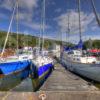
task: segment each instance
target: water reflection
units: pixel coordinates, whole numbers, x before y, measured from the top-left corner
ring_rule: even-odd
[[[17,73],[14,73],[10,75],[5,76],[2,78],[0,78],[0,91],[7,91],[12,89],[18,85],[19,84],[25,79],[29,76],[29,69],[26,69]]]

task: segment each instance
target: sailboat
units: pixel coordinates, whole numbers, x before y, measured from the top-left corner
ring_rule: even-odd
[[[42,4],[43,2],[43,9],[42,7],[43,11],[43,16],[40,18],[43,18],[41,24],[41,29],[39,30],[42,30],[42,39],[41,41],[41,36],[39,39],[39,48],[37,49],[38,51],[37,50],[34,56],[34,59],[32,61],[32,69],[31,67],[32,73],[32,77],[35,79],[37,79],[39,84],[41,84],[48,76],[51,72],[53,67],[53,59],[46,54],[45,56],[45,52],[46,53],[44,49],[43,50],[44,46],[44,35],[43,37],[45,30],[45,0],[43,0]],[[42,46],[40,46],[41,42],[42,42]]]
[[[82,51],[83,43],[81,37],[81,27],[80,12],[80,0],[78,0],[79,5],[78,9],[79,13],[79,24],[80,36],[80,40],[78,44],[74,47],[69,49],[70,48],[66,48],[66,50],[64,50],[61,56],[61,60],[64,65],[66,65],[66,68],[69,70],[82,76],[92,80],[95,81],[100,82],[100,74],[99,76],[100,72],[100,61],[97,60],[96,57],[89,55],[91,56],[83,54],[83,49]]]
[[[7,86],[5,85],[9,85],[6,83],[12,84],[16,84],[12,82],[14,82],[14,80],[15,80],[19,79],[17,80],[26,79],[24,78],[28,77],[29,73],[30,59],[28,55],[22,55],[18,54],[18,53],[12,56],[9,56],[5,58],[3,58],[3,56],[6,46],[7,42],[11,27],[14,17],[14,16],[16,9],[18,14],[18,0],[15,2],[15,3],[11,19],[7,34],[3,48],[1,55],[0,62],[0,89],[1,87],[5,88]],[[17,24],[17,29],[18,29],[18,25]],[[17,46],[17,50],[18,52],[18,48]],[[18,20],[18,15],[17,18]],[[18,34],[18,30],[17,31]]]

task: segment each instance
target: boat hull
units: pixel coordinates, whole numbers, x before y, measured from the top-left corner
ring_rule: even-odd
[[[54,67],[52,63],[48,63],[50,64],[42,65],[44,66],[36,67],[33,63],[32,67],[31,72],[32,70],[31,74],[32,82],[33,83],[34,91],[38,90],[40,87],[49,76],[51,74],[53,67]]]
[[[80,63],[72,62],[66,59],[63,59],[61,60],[62,62],[68,70],[69,70],[82,76],[95,81],[100,82],[100,64],[88,64]]]
[[[9,75],[15,73],[19,72],[19,71],[23,70],[29,66],[30,62],[27,60],[23,61],[18,61],[14,62],[2,63],[0,65],[0,77],[3,76]]]
[[[31,74],[34,78],[39,78],[43,76],[44,74],[45,73],[50,70],[52,70],[53,66],[53,64],[51,63],[47,64],[46,64],[42,66],[38,67],[33,64],[32,63]]]
[[[25,61],[21,62],[15,62],[3,64],[0,65],[1,70],[0,68],[1,72],[0,73],[0,90],[5,90],[3,91],[11,89],[14,87],[24,79],[28,77],[30,72],[30,62],[28,61]],[[17,64],[16,69],[15,67],[16,63]],[[20,67],[18,65],[22,65]],[[10,66],[10,70],[9,68]]]

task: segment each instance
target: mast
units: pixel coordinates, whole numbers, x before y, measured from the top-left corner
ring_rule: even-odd
[[[42,48],[41,42],[42,38],[42,21],[43,17],[42,19],[42,14],[41,14],[40,19],[40,31],[39,40],[39,44],[38,44],[40,48],[39,49],[40,52]],[[43,10],[41,10],[41,12],[42,13]],[[42,8],[43,8],[43,7],[42,6]]]
[[[16,1],[17,3],[17,10],[16,15],[16,19],[17,31],[17,51],[18,53],[19,44],[18,39],[19,39],[18,35],[19,31],[19,21],[18,23],[19,17],[19,4],[18,0]]]
[[[13,11],[10,22],[7,34],[4,44],[2,51],[1,56],[2,57],[4,53],[4,49],[5,50],[8,39],[11,27],[13,21],[16,8],[17,4],[18,3],[15,3]]]
[[[78,7],[79,19],[79,34],[80,40],[82,40],[82,36],[81,25],[81,20],[80,7],[80,0],[78,0]]]
[[[69,40],[70,28],[69,16],[69,11],[68,14],[68,47],[69,45]]]
[[[96,9],[94,2],[94,0],[91,0],[91,2],[94,14],[95,14],[96,20],[99,26],[100,26],[100,20],[98,15]]]
[[[43,52],[44,43],[44,39],[45,27],[45,0],[43,0],[43,10],[42,14],[43,12],[42,19],[42,50]]]

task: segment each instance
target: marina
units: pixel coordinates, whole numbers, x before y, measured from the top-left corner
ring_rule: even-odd
[[[9,91],[10,92],[0,92],[0,98],[3,100],[5,97],[5,100],[10,100],[12,96],[13,96],[15,100],[23,99],[27,100],[29,98],[33,100],[40,100],[39,97],[41,94],[45,94],[46,96],[46,100],[52,100],[50,99],[61,100],[67,100],[65,99],[71,100],[74,96],[75,100],[85,100],[91,98],[91,100],[99,100],[100,95],[99,90],[99,89],[94,86],[95,85],[90,84],[84,80],[77,76],[66,70],[65,69],[61,64],[57,63],[54,68],[54,70],[47,80],[44,83],[38,90],[37,92],[33,92],[33,88],[31,79],[29,78],[26,79],[17,86]],[[19,97],[17,98],[16,99],[16,94]],[[79,95],[81,96],[78,96]]]
[[[82,0],[23,0],[1,0],[0,3],[1,4],[0,9],[0,68],[0,100],[59,100],[100,100],[100,33],[100,20],[99,15],[100,11],[99,6],[100,1],[96,0],[90,0],[86,1]]]

